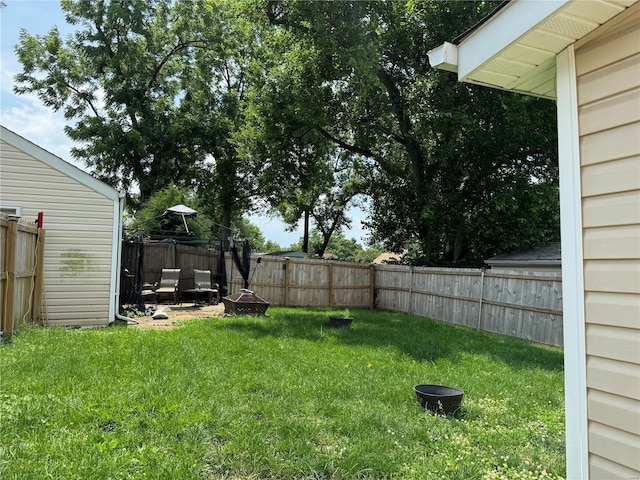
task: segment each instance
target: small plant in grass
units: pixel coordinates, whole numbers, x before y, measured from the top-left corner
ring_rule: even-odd
[[[335,328],[346,328],[350,327],[352,322],[353,322],[353,318],[350,313],[350,309],[345,309],[337,314],[331,315],[329,319],[330,321],[330,325]]]

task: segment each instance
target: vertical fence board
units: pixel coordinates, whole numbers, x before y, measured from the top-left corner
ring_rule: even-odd
[[[12,220],[8,223],[5,235],[6,235],[5,254],[3,261],[6,281],[4,292],[4,301],[3,318],[0,327],[6,337],[11,336],[13,332],[15,321],[14,323],[15,285],[15,260],[17,233],[17,221]]]

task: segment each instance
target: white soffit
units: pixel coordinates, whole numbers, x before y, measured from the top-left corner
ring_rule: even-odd
[[[462,40],[457,47],[458,75],[459,81],[484,85],[551,99],[555,98],[555,63],[556,55],[638,1],[634,0],[513,0],[485,23]]]

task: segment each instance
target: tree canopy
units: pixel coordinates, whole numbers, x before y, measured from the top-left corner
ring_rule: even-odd
[[[277,67],[263,87],[261,110],[277,116],[281,108],[295,113],[280,130],[274,129],[264,139],[269,144],[284,145],[294,132],[304,132],[307,138],[328,142],[326,149],[347,159],[359,178],[358,191],[369,195],[373,206],[368,224],[372,241],[379,241],[392,251],[410,250],[407,257],[421,263],[466,263],[524,244],[555,239],[559,236],[555,112],[553,103],[459,83],[454,75],[430,68],[425,52],[467,29],[489,12],[493,2],[338,2],[270,1],[267,14],[277,34],[287,37],[287,52],[295,51],[295,63]],[[283,92],[287,102],[283,108],[278,102]],[[273,132],[283,132],[280,139]]]
[[[250,208],[253,188],[239,161],[231,138],[240,121],[244,92],[256,54],[252,25],[241,16],[240,2],[209,0],[95,1],[61,0],[68,22],[79,27],[74,34],[63,40],[55,26],[44,36],[34,36],[22,30],[16,52],[24,70],[16,77],[15,92],[20,93],[35,92],[48,107],[62,111],[71,123],[65,127],[67,135],[77,143],[71,154],[89,166],[96,177],[126,192],[134,208],[148,200],[152,194],[171,184],[196,190],[206,202],[206,209],[224,225],[221,236],[228,236],[232,219]]]
[[[292,227],[304,219],[303,249],[323,253],[350,221],[346,211],[366,195],[371,206],[367,223],[371,241],[391,251],[406,251],[405,259],[414,263],[468,265],[513,248],[559,238],[558,178],[554,103],[460,83],[453,74],[431,69],[425,52],[467,30],[500,2],[472,1],[387,1],[325,2],[262,0],[61,0],[68,22],[78,26],[76,33],[63,41],[55,27],[43,37],[22,32],[16,51],[24,69],[16,78],[15,92],[35,92],[51,109],[62,110],[71,122],[65,131],[77,143],[72,154],[92,168],[94,175],[128,192],[135,210],[169,185],[195,192],[205,215],[212,219],[212,233],[225,240],[242,222],[242,215],[257,205],[265,206]]]

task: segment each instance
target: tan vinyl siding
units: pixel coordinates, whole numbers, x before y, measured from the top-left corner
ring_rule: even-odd
[[[586,292],[585,301],[586,310],[590,312],[590,320],[592,324],[597,324],[640,329],[640,301],[640,296],[632,294],[599,292]]]
[[[589,432],[589,438],[590,452],[595,455],[606,458],[633,471],[640,471],[640,456],[637,455],[637,436],[624,431],[612,428],[604,424],[594,422],[590,425]]]
[[[592,355],[588,355],[587,362],[587,384],[588,388],[619,395],[636,400],[640,400],[640,365],[599,357]],[[611,388],[612,384],[616,388]]]
[[[597,391],[593,391],[589,399],[589,407],[593,412],[593,419],[599,422],[633,434],[640,435],[640,410],[636,409],[636,404],[632,399]]]
[[[583,240],[584,242],[584,253],[587,258],[594,259],[621,259],[636,258],[640,257],[640,229],[633,225],[625,225],[614,227],[610,226],[605,229],[590,229],[585,232]]]
[[[616,160],[633,156],[637,156],[638,149],[640,148],[640,120],[626,125],[619,126],[614,129],[601,132],[596,132],[582,138],[580,143],[581,151],[581,161],[583,166],[589,165],[593,163],[601,163],[610,160]],[[610,147],[615,144],[615,148]]]
[[[594,455],[590,455],[590,480],[602,480],[623,479],[627,480],[636,477],[637,479],[637,473],[635,470],[629,469],[607,459]]]
[[[591,478],[634,478],[640,476],[640,9],[634,8],[624,14],[626,19],[616,18],[616,28],[602,28],[603,34],[597,35],[576,50],[576,61],[580,140],[585,302],[589,464]]]
[[[588,197],[583,197],[583,207],[584,227],[606,227],[614,225],[637,225],[640,220],[640,193],[636,191],[632,192],[626,192],[610,194],[606,196]],[[622,178],[619,182],[623,182]]]
[[[47,325],[105,325],[109,323],[109,308],[112,295],[111,288],[114,216],[114,201],[93,190],[81,182],[3,141],[0,173],[2,180],[1,203],[21,206],[23,218],[35,220],[39,211],[44,211],[44,225],[46,232],[45,265],[45,312]]]
[[[615,192],[639,191],[640,187],[640,156],[633,156],[615,161],[591,165],[583,167],[581,173],[582,191],[584,196],[606,195],[612,193],[611,187],[615,185]]]

